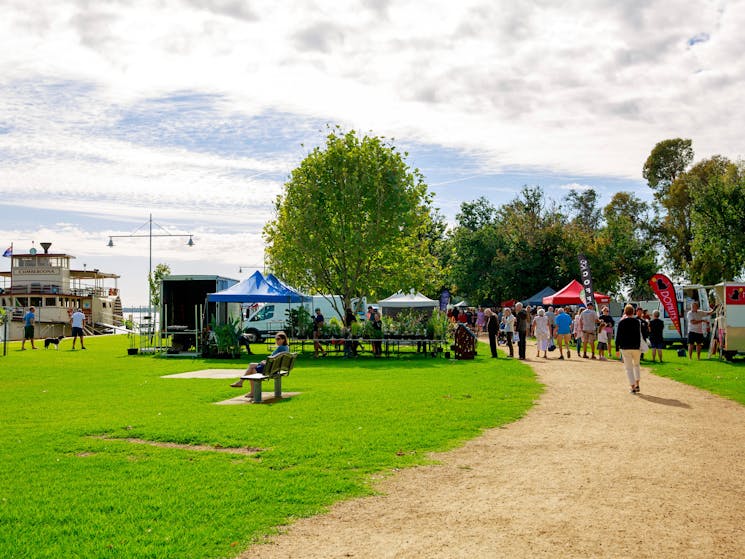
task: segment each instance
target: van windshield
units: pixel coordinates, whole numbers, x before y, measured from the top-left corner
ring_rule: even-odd
[[[256,321],[261,321],[271,319],[274,315],[274,309],[275,309],[274,305],[265,305],[254,315],[250,319],[251,322]]]

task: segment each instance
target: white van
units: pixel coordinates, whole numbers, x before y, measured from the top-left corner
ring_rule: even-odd
[[[342,297],[337,295],[314,295],[312,299],[304,303],[263,303],[249,309],[243,325],[243,330],[250,343],[255,343],[273,335],[277,332],[285,329],[289,318],[289,310],[303,306],[310,316],[315,316],[315,309],[319,308],[326,321],[335,318],[343,323],[344,306]],[[366,297],[352,300],[353,310],[357,316],[366,309]]]
[[[709,302],[705,287],[701,285],[695,284],[694,285],[676,286],[675,288],[678,305],[678,312],[680,317],[682,336],[678,332],[673,322],[665,311],[661,302],[657,306],[660,312],[660,318],[662,318],[665,324],[665,328],[663,332],[663,339],[666,345],[671,345],[677,343],[687,346],[688,326],[686,318],[687,312],[691,310],[691,306],[694,301],[699,303],[700,310],[705,311],[710,310]],[[711,333],[711,324],[704,322],[704,335],[707,336]]]

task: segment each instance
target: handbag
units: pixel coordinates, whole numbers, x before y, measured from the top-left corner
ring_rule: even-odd
[[[641,322],[640,324],[640,349],[642,353],[646,352],[650,349],[647,342],[646,341],[642,335],[641,328]]]

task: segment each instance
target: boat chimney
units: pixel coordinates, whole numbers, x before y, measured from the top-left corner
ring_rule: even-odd
[[[48,254],[48,251],[52,243],[50,242],[41,242],[40,244],[44,250],[44,254]]]

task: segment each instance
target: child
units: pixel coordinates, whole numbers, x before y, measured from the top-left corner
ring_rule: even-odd
[[[598,340],[597,347],[599,354],[599,360],[603,361],[607,361],[605,354],[608,347],[608,334],[604,323],[602,323],[598,331],[597,340]]]

